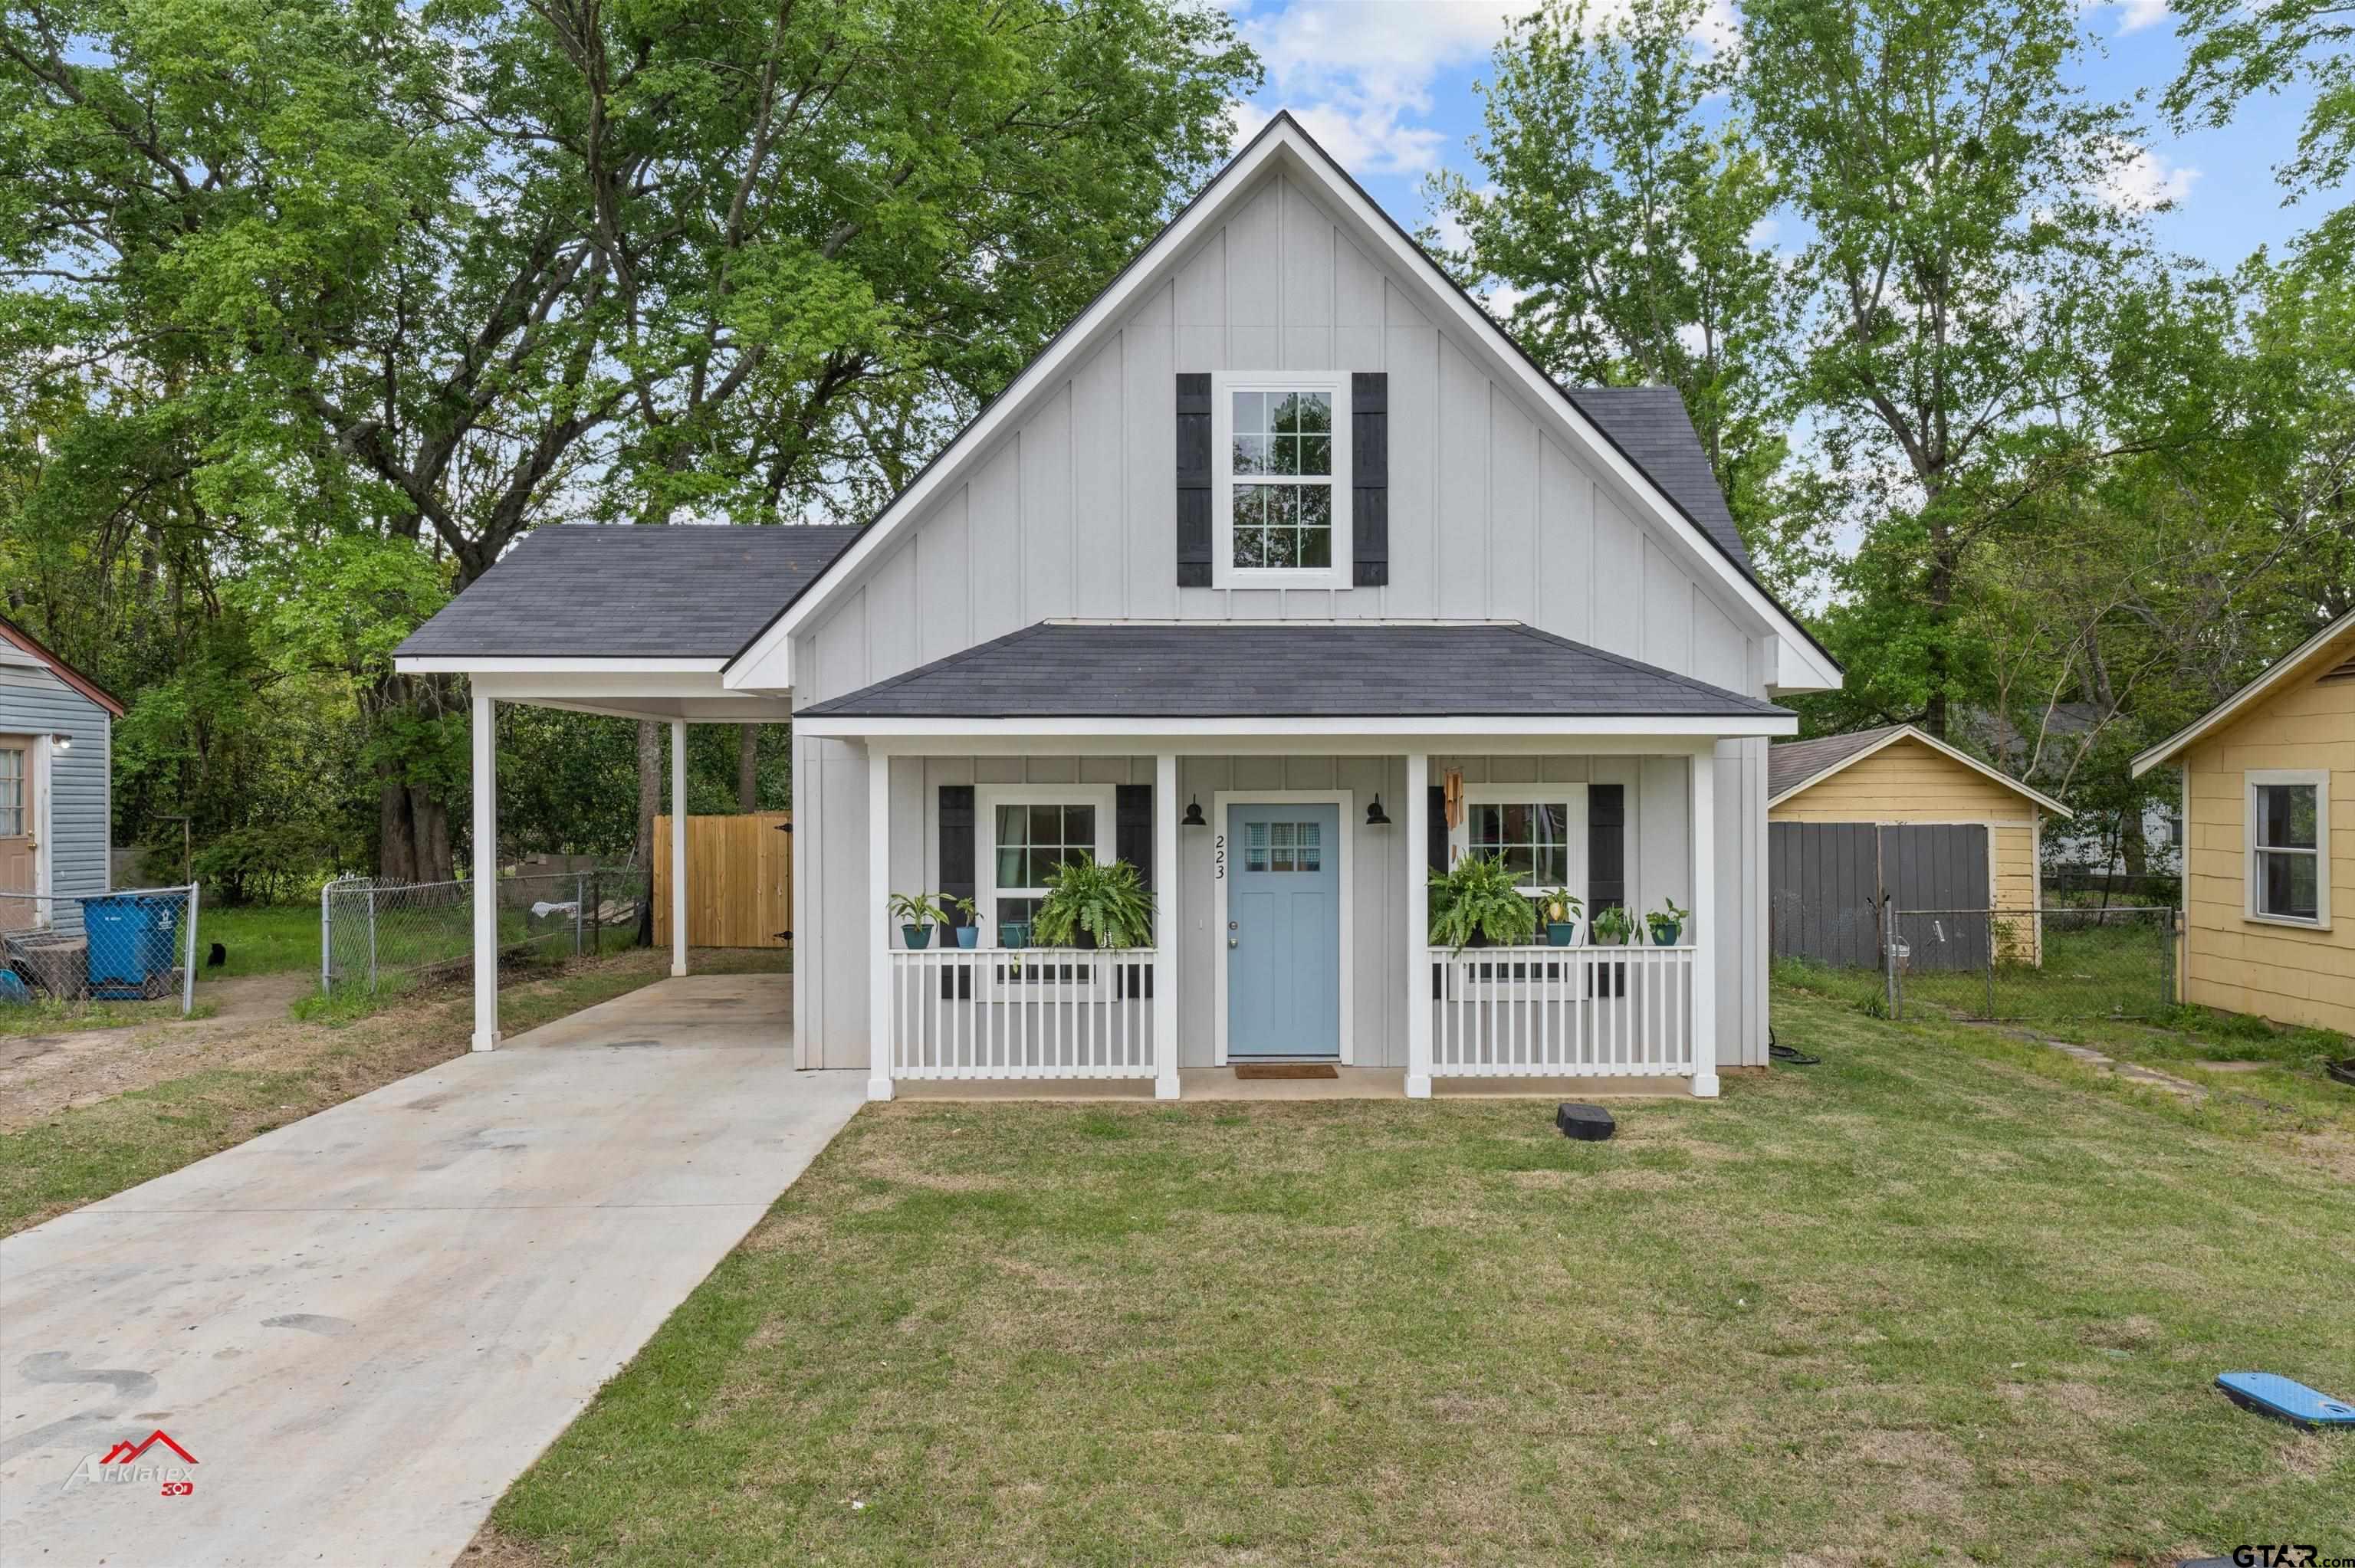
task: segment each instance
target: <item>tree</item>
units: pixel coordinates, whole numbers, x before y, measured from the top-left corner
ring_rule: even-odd
[[[2161,101],[2179,129],[2228,124],[2243,100],[2258,90],[2276,94],[2302,83],[2313,90],[2295,154],[2275,170],[2291,200],[2342,187],[2355,159],[2355,6],[2345,0],[2272,0],[2255,6],[2240,0],[2175,0],[2169,8],[2179,37],[2189,44],[2181,70]],[[2345,267],[2355,254],[2355,218],[2343,207],[2327,217],[2307,244]]]
[[[337,528],[403,541],[471,582],[528,525],[574,516],[662,523],[684,514],[759,523],[834,505],[855,514],[906,472],[906,454],[986,397],[1122,263],[1224,147],[1228,103],[1257,70],[1222,16],[1129,0],[670,0],[623,7],[591,0],[437,0],[418,10],[378,0],[25,0],[0,21],[0,261],[14,276],[0,340],[23,382],[93,384],[132,366],[149,421],[175,432],[171,477],[219,528],[268,550]],[[445,874],[454,692],[376,668],[368,702],[380,765],[380,859],[388,874]],[[112,425],[127,410],[91,395],[87,420]]]
[[[1734,514],[1751,535],[1764,535],[1772,481],[1787,450],[1772,414],[1774,389],[1765,365],[1778,329],[1775,259],[1752,238],[1777,201],[1773,179],[1740,121],[1704,125],[1702,107],[1732,81],[1732,58],[1702,56],[1690,40],[1703,16],[1701,0],[1638,0],[1614,21],[1597,21],[1585,0],[1549,0],[1537,13],[1515,22],[1495,55],[1496,79],[1484,85],[1486,139],[1474,147],[1487,184],[1442,174],[1430,185],[1433,199],[1463,228],[1464,246],[1445,260],[1468,284],[1500,283],[1511,293],[1510,324],[1518,339],[1558,378],[1593,384],[1664,383],[1679,390]]]
[[[2075,484],[2116,445],[2089,417],[2088,404],[2113,371],[2111,298],[2145,260],[2140,218],[2106,195],[2135,146],[2132,124],[2119,110],[2088,101],[2064,80],[2083,45],[2072,0],[2017,0],[1993,7],[1966,0],[1760,0],[1747,8],[1742,99],[1810,238],[1792,271],[1800,333],[1789,374],[1792,404],[1812,417],[1844,516],[1865,541],[1848,586],[1878,595],[1864,628],[1891,689],[1906,691],[1909,717],[1943,738],[1967,684],[1964,600],[1974,559],[2041,498]]]

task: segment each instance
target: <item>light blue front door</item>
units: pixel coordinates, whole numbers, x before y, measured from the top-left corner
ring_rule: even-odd
[[[1339,874],[1338,808],[1334,805],[1232,804],[1228,811],[1228,1049],[1231,1058],[1300,1057],[1337,1059],[1339,1053]]]

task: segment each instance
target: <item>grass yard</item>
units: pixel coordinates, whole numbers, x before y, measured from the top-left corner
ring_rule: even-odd
[[[465,1052],[472,1033],[472,991],[464,981],[420,990],[348,1022],[275,1016],[240,1031],[191,1035],[158,1028],[135,1036],[130,1059],[112,1069],[133,1086],[87,1103],[49,1105],[58,1096],[27,1089],[0,1090],[0,1234],[12,1232],[159,1176],[269,1130]],[[640,949],[501,978],[501,1025],[512,1035],[666,978],[669,952]],[[698,949],[693,960],[697,973],[763,972],[790,967],[790,951]],[[168,1059],[168,1076],[136,1057]]]
[[[226,948],[227,960],[223,968],[200,969],[199,987],[206,979],[293,971],[317,974],[320,962],[320,912],[315,900],[304,905],[231,906],[199,903],[197,916],[200,965],[215,941]]]
[[[2120,914],[2117,923],[2071,927],[2066,911],[2048,915],[2041,964],[2008,961],[1999,957],[1991,980],[1986,969],[1942,969],[1920,964],[1902,974],[1902,1006],[1975,1017],[1993,1017],[2027,1022],[2110,1017],[2156,1018],[2171,1012],[2166,927],[2145,917]],[[1885,1004],[1885,979],[1878,969],[1838,967],[1806,959],[1777,958],[1773,960],[1774,976],[1779,983],[1870,1007]],[[1938,944],[1942,916],[1902,916],[1906,937],[1918,954],[1931,953]],[[2026,938],[1998,934],[1993,947],[1999,956]],[[1988,949],[1983,939],[1973,949],[1983,954]]]
[[[499,1505],[474,1559],[506,1564],[1429,1563],[2167,1563],[2247,1541],[2306,1541],[2355,1553],[2355,1440],[2296,1433],[2235,1410],[2207,1386],[2219,1370],[2271,1368],[2340,1392],[2355,1389],[2355,1139],[2164,1098],[1987,1029],[1873,1022],[1848,1007],[1778,992],[1777,1029],[1825,1064],[1728,1081],[1722,1103],[1625,1102],[1615,1142],[1568,1143],[1532,1102],[870,1106]]]

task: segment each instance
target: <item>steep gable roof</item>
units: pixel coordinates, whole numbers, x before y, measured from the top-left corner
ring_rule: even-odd
[[[2355,610],[2336,620],[2266,669],[2262,674],[2174,736],[2137,756],[2130,768],[2135,778],[2173,758],[2202,736],[2229,722],[2250,705],[2298,674],[2310,664],[2320,667],[2325,651],[2335,652],[2343,636],[2355,630]],[[2338,680],[2346,673],[2331,666],[2321,678]]]
[[[728,685],[751,684],[750,672],[862,570],[947,482],[947,476],[1050,388],[1059,367],[1114,323],[1135,291],[1175,262],[1210,216],[1279,155],[1285,155],[1373,236],[1391,262],[1421,280],[1470,336],[1495,354],[1536,405],[1551,408],[1607,475],[1654,516],[1665,539],[1689,539],[1701,571],[1717,576],[1748,609],[1795,647],[1803,678],[1775,683],[1806,689],[1838,685],[1840,667],[1820,642],[1759,578],[1680,405],[1668,388],[1566,388],[1553,379],[1288,113],[1280,111],[1113,279],[875,517],[811,592],[781,609],[733,660],[724,680]]]
[[[0,616],[0,641],[12,646],[49,671],[71,689],[102,707],[117,718],[126,712],[123,705],[12,620]]]

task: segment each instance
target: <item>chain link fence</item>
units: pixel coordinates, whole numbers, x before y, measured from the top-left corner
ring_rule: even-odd
[[[178,1001],[182,1016],[191,1012],[198,938],[199,887],[188,886],[125,890],[82,896],[0,893],[0,1008],[43,1001],[62,1003]]]
[[[1775,974],[1788,983],[1846,998],[1885,1016],[1940,1015],[1975,1020],[2017,1022],[2160,1017],[2175,1005],[2178,912],[2164,906],[2049,907],[2042,909],[1903,909],[1892,899],[1857,911],[1869,928],[1859,931],[1854,962],[1831,962],[1817,954],[1775,956]]]
[[[473,883],[459,881],[419,884],[355,876],[328,883],[321,893],[321,986],[329,994],[347,990],[377,993],[468,976],[473,963]],[[498,882],[498,948],[501,965],[554,963],[634,945],[648,895],[646,873],[630,868],[602,868],[505,877]]]

